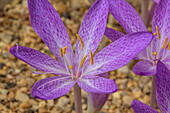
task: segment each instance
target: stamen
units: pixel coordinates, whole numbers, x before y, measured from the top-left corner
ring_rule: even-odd
[[[83,65],[86,59],[87,55],[85,55],[82,60],[80,64],[81,67],[83,67]]]
[[[155,27],[158,35],[158,39],[160,40],[161,38],[158,27],[157,26]]]
[[[168,38],[167,36],[162,47],[162,49],[164,49],[167,43],[168,39]]]
[[[155,55],[156,57],[157,54],[154,50],[153,55]]]
[[[73,69],[73,66],[71,65],[68,67],[71,69]]]
[[[63,49],[63,53],[66,54],[66,51],[67,47],[66,45]]]
[[[60,48],[60,54],[63,58],[63,51],[61,47]]]
[[[92,66],[94,62],[93,61],[93,55],[91,51],[90,49],[90,61]]]
[[[168,46],[168,50],[170,50],[170,42],[169,40]]]
[[[156,34],[157,33],[153,33],[154,37]]]
[[[82,50],[84,45],[82,40],[80,36],[77,34],[76,35],[79,40],[81,44],[81,50]]]

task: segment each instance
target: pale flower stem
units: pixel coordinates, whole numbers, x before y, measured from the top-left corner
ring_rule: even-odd
[[[153,109],[155,105],[156,93],[156,87],[155,80],[155,76],[154,74],[152,78],[152,82],[151,95],[151,104],[150,104]]]
[[[81,94],[81,89],[78,85],[77,82],[74,86],[74,97],[75,105],[75,109],[76,113],[82,113],[82,102],[81,99],[82,101]]]
[[[145,25],[147,25],[148,15],[148,10],[149,0],[141,0],[141,16],[143,21]]]

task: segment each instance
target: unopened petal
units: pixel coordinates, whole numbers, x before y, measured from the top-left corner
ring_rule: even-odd
[[[166,67],[160,60],[157,64],[156,82],[156,99],[160,109],[162,112],[163,113],[169,113],[170,111],[170,73],[167,67]]]

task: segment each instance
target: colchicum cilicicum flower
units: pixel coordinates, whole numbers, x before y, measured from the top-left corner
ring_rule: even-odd
[[[140,61],[134,66],[133,71],[134,72],[139,75],[143,75],[147,76],[148,75],[152,75],[156,74],[156,65],[158,61],[159,60],[163,62],[168,68],[170,71],[170,40],[167,38],[170,38],[170,1],[168,0],[161,0],[157,6],[155,10],[152,22],[152,31],[155,36],[154,37],[150,45],[140,53],[137,55],[136,59],[143,60],[141,61]]]
[[[137,60],[143,60],[139,62],[134,66],[133,70],[136,74],[145,76],[152,75],[156,74],[156,65],[158,60],[161,60],[170,70],[170,46],[168,37],[170,36],[170,9],[169,4],[170,6],[170,1],[168,0],[160,0],[160,1],[155,10],[152,23],[152,30],[154,37],[150,45],[141,52],[134,58]],[[118,1],[114,0],[108,0],[109,2],[109,9],[111,13],[115,18],[122,26],[128,34],[140,31],[145,31],[147,30],[144,24],[139,15],[132,6],[125,1],[123,0]],[[106,28],[105,35],[113,41],[114,41],[120,38],[120,37],[124,36],[124,34],[118,31],[114,30],[110,28]]]
[[[76,43],[76,47],[75,56],[74,56],[71,44],[65,27],[60,17],[48,0],[28,0],[28,5],[30,16],[31,24],[36,33],[37,33],[56,57],[56,60],[49,56],[36,50],[27,47],[17,46],[10,49],[10,52],[15,56],[21,60],[41,71],[58,75],[61,76],[56,76],[43,79],[35,83],[31,91],[33,97],[46,100],[50,99],[54,99],[64,95],[69,92],[72,87],[76,84],[86,92],[99,93],[112,93],[117,91],[117,87],[116,83],[112,80],[97,76],[96,75],[110,71],[121,67],[125,65],[138,53],[143,49],[151,42],[152,38],[152,34],[148,32],[143,32],[127,35],[116,41],[107,46],[99,52],[94,56],[93,56],[101,40],[104,33],[107,21],[108,9],[108,0],[96,0],[89,10],[86,14],[82,23],[80,27],[79,32],[77,36],[79,40]]]
[[[157,65],[156,82],[156,99],[160,109],[162,113],[170,113],[170,86],[169,88],[170,84],[170,76],[169,76],[170,74],[169,69],[160,61],[158,61]],[[134,109],[135,113],[159,113],[151,107],[146,104],[143,103],[137,100],[134,100],[132,103],[132,108]]]

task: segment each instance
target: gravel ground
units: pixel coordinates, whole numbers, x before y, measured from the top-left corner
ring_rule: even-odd
[[[33,48],[54,57],[50,51],[42,41],[39,36],[35,33],[30,24],[29,18],[29,14],[26,0],[14,0],[9,4],[5,5],[1,11],[0,9],[0,113],[64,113],[75,113],[74,106],[74,100],[73,89],[66,95],[54,100],[48,100],[46,101],[33,98],[30,93],[31,88],[35,82],[41,79],[48,77],[55,76],[51,74],[42,75],[32,74],[32,71],[36,70],[36,69],[17,59],[9,53],[9,49],[14,46],[15,46],[17,42],[20,46],[25,46]],[[119,69],[114,71],[109,72],[110,79],[115,79],[118,86],[118,91],[110,96],[108,100],[102,109],[102,113],[133,113],[131,106],[132,99],[137,99],[147,104],[151,103],[150,102],[151,77],[143,77],[136,75],[132,72],[130,67],[134,63],[130,63],[130,64]],[[88,0],[52,0],[51,2],[57,11],[60,15],[66,27],[70,37],[74,49],[75,49],[76,35],[74,34],[78,33],[78,29],[84,16],[91,4]],[[107,26],[123,32],[124,31],[116,20],[109,14]],[[83,109],[84,113],[87,109],[87,93],[82,90],[82,95]],[[112,42],[104,36],[98,50],[102,49],[105,46]],[[136,8],[139,13],[140,10],[140,2],[136,2],[135,0],[129,0],[130,3]]]

